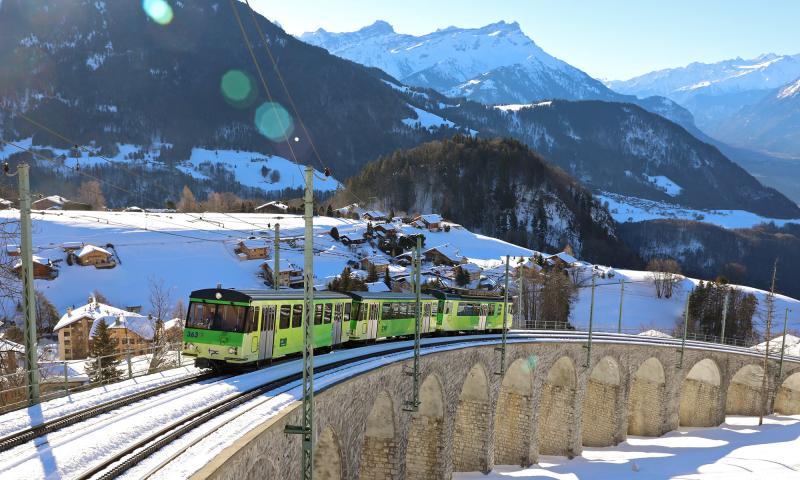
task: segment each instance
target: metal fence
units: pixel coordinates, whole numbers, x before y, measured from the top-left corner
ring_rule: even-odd
[[[100,357],[101,360],[114,359],[120,362],[117,367],[118,377],[109,379],[92,380],[86,371],[86,364],[98,358],[90,358],[77,360],[55,361],[39,360],[40,386],[40,398],[41,402],[102,386],[178,367],[193,364],[193,359],[181,356],[182,342],[159,346],[153,346],[143,349],[137,349],[136,356],[131,350],[121,353]],[[22,367],[13,372],[0,375],[0,413],[17,409],[29,405],[27,395],[26,370]],[[156,365],[152,365],[154,353],[161,354],[161,361]]]

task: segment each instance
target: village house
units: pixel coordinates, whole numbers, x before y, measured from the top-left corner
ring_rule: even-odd
[[[58,270],[54,263],[50,260],[33,254],[33,271],[35,279],[54,280],[58,275]],[[18,260],[13,266],[13,270],[17,276],[22,276],[22,261]]]
[[[97,268],[112,268],[117,265],[112,253],[105,249],[94,245],[86,244],[74,255],[78,264],[82,266],[94,266]]]
[[[18,368],[24,366],[24,346],[1,337],[0,338],[0,375],[10,374],[16,372]]]
[[[379,256],[371,256],[360,259],[360,266],[362,270],[369,271],[373,266],[378,274],[383,274],[388,271],[389,265],[390,264],[389,260],[383,257]]]
[[[412,221],[416,225],[427,229],[432,232],[439,231],[442,229],[442,225],[443,219],[439,214],[425,214],[415,217]]]
[[[58,334],[59,356],[61,360],[83,359],[88,356],[93,337],[101,320],[105,321],[109,329],[109,333],[118,356],[126,355],[129,350],[131,355],[140,355],[146,353],[155,332],[155,321],[145,316],[100,303],[92,298],[89,303],[76,309],[68,309],[54,327],[54,332]]]
[[[394,225],[390,223],[381,223],[374,226],[373,230],[383,236],[387,237],[391,237],[395,236],[399,233],[399,229]]]
[[[14,203],[9,200],[5,200],[7,199],[0,198],[0,210],[12,209],[14,205],[12,204]]]
[[[435,265],[444,265],[455,266],[466,262],[466,258],[462,255],[459,252],[456,248],[449,244],[445,244],[430,248],[424,251],[424,256],[427,261],[431,262]]]
[[[474,263],[469,262],[467,263],[461,264],[455,267],[454,272],[456,275],[460,272],[464,272],[468,277],[470,282],[480,280],[482,271],[481,267]]]
[[[561,268],[568,268],[576,264],[578,261],[575,257],[565,252],[561,252],[553,255],[548,255],[543,257],[546,265],[550,267]]]
[[[289,206],[279,201],[270,201],[255,208],[255,212],[258,213],[286,214],[288,212]]]
[[[92,210],[91,205],[66,199],[66,198],[56,195],[45,197],[35,201],[32,204],[32,209],[37,210]]]
[[[361,217],[359,216],[366,210],[362,208],[356,203],[351,204],[334,210],[335,213],[342,217],[349,217],[356,216]]]
[[[12,244],[8,244],[6,247],[6,255],[10,256],[11,257],[17,257],[21,254],[19,245]]]
[[[266,259],[269,255],[269,249],[266,243],[263,239],[248,239],[244,240],[240,240],[235,250],[237,254],[245,256],[247,260],[260,259]]]
[[[368,210],[361,214],[362,219],[372,222],[386,222],[389,220],[388,215],[383,212],[376,210]]]
[[[280,271],[278,277],[278,286],[291,286],[303,282],[303,269],[295,265],[284,258],[279,258],[279,265]],[[262,264],[262,269],[264,273],[264,277],[271,285],[275,284],[273,273],[273,261],[267,261]]]

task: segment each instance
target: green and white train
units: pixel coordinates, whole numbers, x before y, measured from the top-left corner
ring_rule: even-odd
[[[194,357],[196,366],[221,368],[235,366],[253,366],[268,363],[272,360],[301,352],[303,347],[303,290],[243,290],[218,288],[198,290],[191,293],[184,333],[183,354]],[[415,328],[415,295],[403,293],[335,292],[314,292],[314,348],[330,348],[339,345],[413,336]],[[444,292],[434,291],[421,295],[421,334],[427,335],[501,331],[503,327],[503,311],[508,308],[507,325],[511,323],[511,303],[504,304],[502,296],[468,296]]]

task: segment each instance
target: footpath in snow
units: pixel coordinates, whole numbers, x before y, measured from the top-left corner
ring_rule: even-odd
[[[759,427],[757,417],[730,416],[722,426],[710,428],[681,428],[657,438],[633,437],[615,447],[597,448],[584,448],[582,456],[569,460],[564,457],[541,456],[539,464],[525,469],[518,467],[498,466],[488,475],[477,473],[456,473],[453,478],[457,480],[476,479],[543,479],[548,478],[564,480],[585,479],[609,480],[614,479],[718,479],[722,480],[747,479],[799,479],[800,473],[800,416],[772,416],[765,418],[765,424]]]

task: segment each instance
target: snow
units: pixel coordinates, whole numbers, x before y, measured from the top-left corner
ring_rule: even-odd
[[[621,223],[663,219],[699,221],[730,229],[749,228],[765,223],[773,223],[779,227],[790,223],[795,224],[800,224],[800,219],[780,219],[761,216],[754,213],[742,210],[711,210],[693,209],[670,203],[644,199],[616,194],[609,192],[600,192],[594,196],[602,203],[608,202],[608,208],[614,220]]]
[[[525,104],[516,104],[498,105],[494,107],[499,110],[507,112],[516,112],[522,109],[540,107],[548,107],[552,105],[552,101],[545,101],[541,102]]]
[[[660,175],[654,176],[645,175],[645,177],[649,182],[654,184],[658,188],[663,191],[668,195],[674,197],[678,196],[682,193],[682,188],[677,184],[665,176]]]
[[[107,324],[112,323],[114,318],[121,316],[131,315],[133,313],[95,301],[74,309],[70,309],[62,316],[54,327],[54,330],[58,330],[71,324],[83,318],[89,318],[96,322],[102,319],[106,319]]]
[[[800,338],[791,334],[786,334],[784,355],[800,356]],[[779,355],[784,341],[783,339],[783,335],[770,339],[769,349],[771,354]],[[767,347],[766,342],[763,342],[752,347],[752,348],[761,352],[765,351]]]
[[[382,281],[376,281],[378,282],[374,282],[368,283],[366,284],[369,292],[387,292],[391,291],[386,284]]]
[[[417,118],[408,118],[401,120],[404,124],[411,127],[416,127],[418,123],[421,128],[432,129],[438,128],[444,126],[451,128],[456,125],[452,122],[447,120],[433,113],[420,109],[409,104],[408,107],[414,110]]]
[[[800,77],[795,82],[788,85],[780,90],[777,98],[782,99],[791,97],[800,94]]]
[[[99,252],[109,256],[112,254],[109,251],[97,246],[86,244],[77,254],[78,257],[83,257],[91,253],[95,252]]]
[[[631,437],[617,446],[601,448],[584,447],[581,456],[570,460],[565,457],[540,456],[538,465],[526,468],[497,465],[489,475],[478,473],[453,473],[456,480],[476,479],[537,478],[572,479],[653,479],[676,478],[686,479],[715,478],[729,480],[764,478],[781,479],[798,478],[800,468],[797,453],[800,448],[800,416],[767,416],[763,426],[758,426],[758,418],[729,416],[721,426],[710,428],[698,428],[682,427],[657,438]]]

